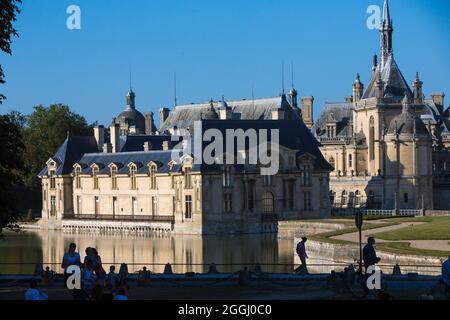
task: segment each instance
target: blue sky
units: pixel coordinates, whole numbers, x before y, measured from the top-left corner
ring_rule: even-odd
[[[295,68],[295,85],[300,95],[312,95],[316,98],[315,113],[316,118],[326,101],[342,101],[344,96],[351,94],[351,85],[357,72],[361,73],[362,81],[368,85],[373,54],[379,51],[379,32],[366,28],[367,6],[374,4],[382,6],[382,0],[309,1],[301,0],[216,1],[118,0],[25,0],[16,26],[21,36],[13,41],[13,57],[0,55],[1,63],[6,71],[7,84],[0,89],[9,98],[0,108],[0,113],[16,110],[29,114],[37,104],[65,103],[92,122],[106,124],[125,107],[125,95],[129,85],[129,65],[133,66],[133,88],[137,96],[137,106],[140,111],[157,111],[161,106],[171,107],[173,99],[173,73],[178,73],[178,102],[183,103],[208,101],[211,97],[217,100],[223,95],[228,99],[251,98],[252,86],[256,97],[276,96],[281,90],[281,61],[286,61],[286,87],[290,86],[290,65],[292,60]],[[390,0],[391,14],[394,20],[394,50],[396,59],[408,82],[412,81],[416,71],[420,72],[426,94],[436,91],[445,91],[450,97],[450,42],[450,0]],[[66,8],[72,4],[79,5],[82,11],[82,30],[71,30],[66,29]]]

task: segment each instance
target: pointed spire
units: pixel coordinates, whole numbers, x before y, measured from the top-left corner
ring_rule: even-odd
[[[393,55],[393,41],[392,37],[393,31],[392,20],[390,16],[390,13],[388,0],[385,0],[384,4],[383,15],[383,20],[380,27],[381,39],[381,52],[380,57],[381,63],[381,67],[384,67],[389,57]]]
[[[291,86],[293,90],[295,86],[294,85],[294,65],[292,61],[291,62]]]
[[[383,18],[383,24],[387,24],[386,23],[390,24],[391,22],[389,6],[388,0],[386,0],[384,1]]]
[[[282,61],[282,80],[281,78],[282,82],[282,90],[281,94],[284,95],[285,93],[285,82],[284,67],[284,61]]]

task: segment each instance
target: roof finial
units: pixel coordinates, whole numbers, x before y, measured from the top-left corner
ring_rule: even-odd
[[[292,61],[291,62],[291,85],[293,90],[295,86],[294,85],[294,65]]]
[[[174,107],[178,106],[177,105],[177,75],[175,71],[174,76]]]
[[[280,94],[284,95],[285,93],[285,81],[284,77],[285,79],[284,70],[284,59],[282,62],[282,80],[281,78],[282,82],[282,93]]]
[[[403,108],[402,112],[404,113],[409,112],[409,105],[410,103],[407,91],[405,91],[405,93],[404,98],[402,104],[403,102]]]
[[[132,73],[131,64],[129,64],[129,88],[131,92],[132,90]]]
[[[391,22],[389,6],[388,0],[386,0],[384,1],[383,18],[383,24],[390,24]]]

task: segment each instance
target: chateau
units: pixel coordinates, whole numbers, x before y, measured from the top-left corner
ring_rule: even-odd
[[[418,73],[410,88],[394,59],[393,40],[393,24],[390,14],[388,1],[385,0],[382,23],[380,29],[381,37],[380,62],[375,55],[369,84],[365,90],[358,73],[352,88],[352,96],[347,98],[341,103],[327,103],[313,130],[321,146],[322,153],[334,168],[330,178],[330,200],[334,207],[343,208],[363,206],[376,209],[449,209],[450,183],[450,130],[449,107],[445,110],[443,93],[432,93],[430,99],[424,98],[423,85]]]
[[[189,234],[244,233],[277,232],[278,221],[329,217],[331,213],[329,198],[329,174],[332,169],[319,150],[319,144],[305,124],[301,109],[297,104],[297,93],[295,89],[290,90],[288,98],[283,92],[280,96],[266,99],[231,101],[213,101],[203,104],[178,105],[171,111],[162,107],[160,111],[161,128],[156,130],[152,113],[142,114],[136,109],[134,92],[130,89],[126,97],[127,107],[108,127],[97,126],[92,137],[68,137],[54,156],[47,161],[46,166],[39,175],[42,180],[43,196],[42,222],[51,228],[115,230],[123,228],[138,231],[159,231]],[[218,161],[214,164],[196,163],[194,154],[180,152],[186,144],[211,128],[225,135],[228,130],[245,132],[244,142],[239,149],[239,140],[234,155],[218,154],[216,158],[240,155],[245,159],[241,164],[229,165],[227,161]],[[279,169],[276,175],[261,175],[261,164],[248,162],[251,136],[250,130],[279,131]],[[312,124],[313,97],[302,98],[304,113],[312,116],[305,121]],[[201,123],[201,130],[196,132],[195,122]],[[202,150],[208,146],[201,144]]]
[[[41,173],[43,196],[42,223],[51,228],[151,231],[160,231],[189,234],[242,233],[276,232],[279,221],[326,218],[330,217],[332,208],[412,209],[417,210],[449,209],[450,185],[450,128],[449,107],[445,110],[443,93],[432,94],[430,99],[425,98],[418,73],[410,88],[394,59],[393,40],[393,25],[387,0],[385,0],[382,24],[380,57],[374,56],[369,85],[365,88],[358,73],[352,88],[352,96],[341,103],[328,103],[315,124],[313,120],[314,97],[302,97],[298,104],[298,93],[294,88],[273,98],[230,101],[221,100],[198,104],[179,105],[175,102],[173,109],[160,108],[160,128],[156,128],[153,112],[142,114],[137,110],[135,93],[130,89],[126,96],[126,108],[108,127],[97,126],[92,137],[68,137],[54,156],[48,160]],[[214,164],[198,161],[194,152],[180,152],[208,130],[224,135],[230,130],[244,133],[244,138],[231,154],[218,152]],[[279,169],[276,175],[262,175],[263,163],[250,161],[252,132],[279,132]],[[228,157],[245,159],[243,163],[229,164]],[[210,147],[202,141],[202,151]]]

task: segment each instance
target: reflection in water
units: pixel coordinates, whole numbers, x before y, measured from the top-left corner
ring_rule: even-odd
[[[256,263],[267,264],[290,264],[283,266],[263,266],[263,271],[274,272],[291,272],[294,259],[293,240],[278,240],[276,235],[209,236],[204,237],[196,236],[168,236],[149,235],[145,236],[116,234],[80,233],[72,233],[57,231],[28,231],[23,234],[8,234],[5,240],[0,241],[0,274],[29,274],[34,272],[34,264],[26,265],[4,265],[4,263],[28,263],[43,262],[45,266],[51,264],[54,271],[61,272],[60,264],[64,252],[72,241],[76,244],[81,256],[84,257],[84,248],[89,247],[97,248],[107,271],[110,264],[115,264],[117,271],[120,264],[124,262],[128,263],[130,272],[140,270],[143,265],[155,272],[162,272],[166,263],[174,264],[173,269],[175,273],[194,272],[207,272],[210,263],[216,263],[220,272],[230,272],[239,270],[243,267],[235,264],[249,264],[249,268]]]

